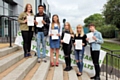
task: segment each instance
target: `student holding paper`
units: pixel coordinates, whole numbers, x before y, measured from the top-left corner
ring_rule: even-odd
[[[60,65],[59,64],[59,55],[60,41],[60,36],[62,32],[62,27],[60,25],[59,19],[58,15],[55,14],[54,16],[53,14],[52,21],[49,31],[50,41],[50,55],[51,65],[53,68],[54,64],[54,57],[53,59],[54,55],[53,57],[54,52],[54,48],[56,52],[56,66]]]
[[[38,7],[38,11],[39,11],[35,16],[36,21],[35,22],[36,26],[35,27],[35,31],[37,38],[37,54],[38,58],[38,62],[39,64],[41,60],[40,51],[40,45],[42,41],[42,54],[43,52],[42,58],[45,63],[46,61],[46,44],[45,37],[46,35],[44,33],[44,29],[47,29],[47,34],[49,31],[49,25],[50,21],[48,16],[44,13],[44,6],[43,5],[39,5]]]
[[[101,47],[101,45],[103,42],[102,34],[98,31],[95,29],[95,25],[94,24],[90,24],[89,27],[90,31],[93,32],[93,36],[92,37],[95,41],[91,43],[90,42],[90,46],[91,50],[90,48],[91,52],[91,55],[95,69],[95,76],[93,77],[91,77],[91,79],[98,80],[100,80],[100,69],[99,62],[99,58]],[[85,39],[88,41],[89,41],[89,38]]]
[[[76,30],[77,30],[75,35],[74,38],[73,43],[74,41],[75,49],[75,57],[76,61],[79,71],[77,74],[77,76],[81,76],[82,74],[84,62],[83,64],[84,50],[84,48],[87,44],[86,38],[88,37],[84,34],[83,27],[80,25],[79,24],[76,28]],[[78,46],[78,47],[77,48],[77,46]]]
[[[31,41],[33,36],[34,26],[34,16],[33,18],[34,14],[33,13],[31,4],[26,4],[26,6],[24,12],[21,13],[18,18],[18,22],[20,23],[20,29],[22,34],[23,42],[24,56],[24,57],[28,57],[32,55],[30,54],[31,48]],[[29,22],[30,20],[32,24],[28,24]],[[32,18],[27,18],[30,17]]]
[[[65,28],[63,32],[62,31],[61,41],[64,54],[65,58],[66,69],[65,67],[64,71],[70,71],[72,69],[71,64],[71,59],[70,55],[72,50],[72,38],[74,37],[74,33],[71,27],[69,22],[66,22],[64,28]]]

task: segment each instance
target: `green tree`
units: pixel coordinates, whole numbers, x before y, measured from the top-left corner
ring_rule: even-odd
[[[84,20],[85,26],[87,26],[91,23],[95,24],[97,26],[95,27],[100,27],[104,25],[105,23],[104,18],[102,14],[97,13],[92,15],[91,15]]]
[[[103,13],[105,17],[105,22],[108,24],[112,24],[116,26],[116,27],[120,29],[120,0],[108,0],[107,4],[104,5],[104,8]]]

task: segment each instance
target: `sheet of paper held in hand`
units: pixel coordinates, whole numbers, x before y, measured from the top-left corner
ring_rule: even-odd
[[[75,44],[75,49],[80,50],[82,50],[82,40],[75,40],[76,46]]]
[[[63,39],[64,43],[69,44],[71,37],[71,35],[67,33],[65,33]]]
[[[93,39],[94,34],[93,36],[93,32],[91,32],[86,34],[87,36],[87,38],[89,38],[89,41],[87,42],[91,43],[96,41]]]
[[[27,25],[30,26],[34,26],[34,16],[27,16]]]
[[[53,33],[52,40],[55,40],[60,38],[57,36],[58,32],[58,30],[52,30],[52,35]]]
[[[36,17],[36,20],[38,23],[37,27],[42,28],[43,26],[43,22],[42,24],[43,17]]]

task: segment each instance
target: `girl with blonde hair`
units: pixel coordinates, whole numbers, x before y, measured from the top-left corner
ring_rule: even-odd
[[[72,50],[72,38],[74,37],[74,33],[69,22],[66,22],[64,27],[64,31],[62,32],[61,41],[64,54],[65,58],[66,69],[65,67],[64,71],[70,71],[72,69],[71,64],[71,59],[70,55]],[[69,44],[64,43],[63,38],[65,33],[67,33],[71,35],[71,38]]]
[[[75,57],[76,61],[79,71],[77,74],[77,76],[81,76],[82,75],[83,65],[84,49],[84,48],[87,44],[86,38],[87,38],[85,34],[84,33],[83,27],[80,25],[79,24],[76,28],[77,32],[76,30],[76,33],[74,37],[74,41],[72,42],[74,42],[74,46],[79,45],[75,43],[75,40],[82,40],[82,44],[78,44],[81,45],[82,45],[82,50],[78,49],[75,48]]]

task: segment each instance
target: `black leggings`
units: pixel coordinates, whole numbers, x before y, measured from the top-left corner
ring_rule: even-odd
[[[33,35],[33,31],[22,31],[23,43],[24,54],[28,54],[26,53],[31,51],[31,43]]]
[[[99,58],[100,51],[92,51],[92,48],[91,51],[91,55],[95,69],[96,74],[94,75],[98,77],[100,76],[100,71]]]
[[[63,47],[63,51],[65,56],[65,59],[66,67],[71,67],[71,58],[70,53],[71,55],[71,48],[73,47],[64,45]]]

